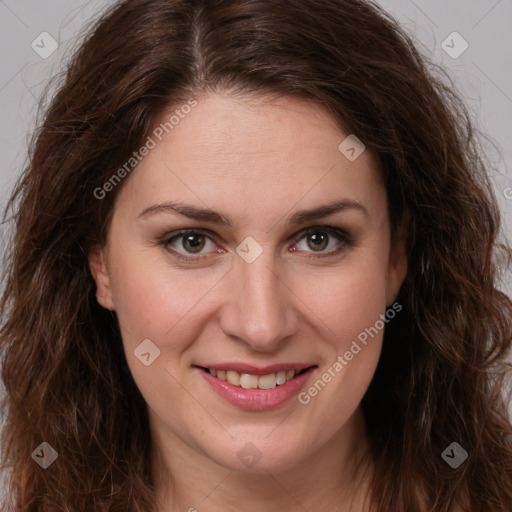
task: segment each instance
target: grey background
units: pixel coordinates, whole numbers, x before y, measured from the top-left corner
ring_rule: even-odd
[[[503,214],[504,234],[510,241],[512,232],[512,189],[506,199],[507,187],[512,187],[512,62],[512,32],[509,25],[512,20],[512,0],[379,0],[380,4],[394,16],[418,42],[420,51],[442,65],[448,70],[471,112],[478,128],[493,139],[498,148],[484,141],[491,164],[490,171]],[[34,129],[38,100],[49,79],[57,73],[78,43],[77,37],[88,21],[113,2],[104,0],[0,0],[0,106],[2,114],[0,124],[0,208],[3,212],[6,200],[26,160],[27,141]],[[442,47],[442,42],[455,30],[469,43],[468,49],[456,59],[448,55]],[[58,49],[46,59],[41,58],[30,46],[33,41],[41,41],[41,32],[48,32],[58,43]],[[502,288],[512,296],[512,280],[509,272],[503,279]],[[450,46],[460,47],[448,39]],[[5,239],[1,231],[0,241]]]

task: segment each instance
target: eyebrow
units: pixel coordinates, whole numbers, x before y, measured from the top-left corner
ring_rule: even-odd
[[[232,228],[234,223],[230,217],[222,213],[209,208],[199,208],[195,206],[182,203],[178,203],[169,201],[164,203],[154,205],[146,208],[139,213],[138,218],[147,218],[154,215],[163,213],[172,214],[178,214],[197,221],[206,222],[223,225]],[[322,218],[340,212],[350,210],[356,210],[360,211],[369,217],[368,210],[360,203],[354,200],[342,199],[311,209],[298,211],[287,217],[287,224],[295,225]]]

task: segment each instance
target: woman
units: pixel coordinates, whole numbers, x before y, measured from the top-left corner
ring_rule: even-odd
[[[505,356],[511,345],[511,301],[496,288],[499,213],[466,109],[448,86],[431,74],[412,43],[392,19],[372,3],[353,0],[197,0],[127,0],[114,5],[95,26],[73,58],[34,141],[31,159],[9,203],[15,224],[3,298],[1,342],[7,413],[3,437],[3,463],[9,477],[12,510],[155,511],[298,510],[451,512],[512,510],[512,429],[501,392],[506,374]]]

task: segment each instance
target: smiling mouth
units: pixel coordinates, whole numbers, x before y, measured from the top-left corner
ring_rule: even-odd
[[[229,370],[219,370],[200,367],[200,369],[209,374],[236,387],[247,389],[258,389],[263,390],[272,389],[283,385],[309,370],[311,367],[300,369],[293,369],[280,371],[264,375],[255,375]]]

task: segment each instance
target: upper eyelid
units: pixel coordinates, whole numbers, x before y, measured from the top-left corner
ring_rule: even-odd
[[[171,240],[174,238],[192,233],[193,234],[198,233],[207,235],[213,238],[220,237],[216,233],[206,228],[184,228],[184,229],[172,231],[166,234],[161,238]],[[316,229],[320,231],[323,229],[329,232],[345,232],[348,236],[348,232],[346,229],[329,224],[324,224],[322,225],[314,225],[303,228],[290,235],[287,240],[291,240]]]

